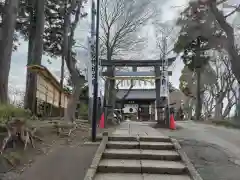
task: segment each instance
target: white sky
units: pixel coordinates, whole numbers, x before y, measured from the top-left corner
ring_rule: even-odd
[[[24,90],[25,88],[26,74],[27,52],[28,48],[26,47],[28,46],[26,42],[22,42],[20,46],[16,52],[13,52],[12,59],[10,74],[9,80],[10,82],[10,86],[17,89]],[[176,19],[181,8],[183,8],[183,5],[186,5],[187,0],[169,0],[164,3],[158,3],[157,5],[161,6],[162,10],[162,15],[161,19],[163,22],[166,21],[171,21]],[[46,65],[55,76],[58,77],[60,76],[60,62],[62,62],[58,59],[52,59],[51,58],[44,56],[43,59],[43,65]],[[181,71],[183,67],[183,63],[178,59],[172,69],[173,71],[173,75],[170,79],[170,80],[176,88],[177,87],[179,86],[179,78],[181,74]],[[86,40],[84,37],[89,33],[89,22],[90,21],[86,20],[81,22],[78,28],[77,37],[77,38],[81,43],[85,44]],[[83,50],[79,50],[83,53],[83,57],[87,55],[85,53]],[[50,65],[47,61],[49,59],[51,59],[51,63]],[[85,6],[88,7],[90,6]],[[147,29],[146,32],[148,31]]]

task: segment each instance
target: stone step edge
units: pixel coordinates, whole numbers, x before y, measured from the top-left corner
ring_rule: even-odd
[[[140,179],[144,179],[144,177],[153,176],[154,179],[159,179],[159,180],[163,178],[164,179],[168,179],[172,177],[174,177],[175,180],[180,177],[182,178],[180,179],[183,179],[190,180],[190,176],[188,175],[177,175],[161,174],[154,174],[142,173],[144,174],[136,173],[97,173],[94,179],[95,180],[102,180],[104,179],[110,175],[112,177],[124,177],[124,178],[117,178],[120,179],[128,178],[126,179],[131,179],[135,178],[136,179],[138,178],[140,180]],[[150,179],[149,177],[148,179]]]
[[[174,150],[175,148],[173,144],[160,145],[152,144],[153,145],[147,144],[126,144],[128,143],[124,144],[118,144],[108,143],[106,146],[106,148],[111,149],[137,149],[154,150]]]
[[[181,147],[179,143],[176,139],[172,138],[171,137],[171,142],[173,143],[176,150],[179,154],[183,163],[184,163],[187,168],[188,173],[192,179],[193,180],[203,180],[198,172],[195,168],[186,154]]]
[[[122,154],[116,153],[104,152],[102,158],[107,159],[133,159],[142,160],[140,159],[149,160],[160,160],[177,161],[181,161],[181,156],[178,154],[143,154],[139,153],[139,154],[134,153],[130,154]]]
[[[108,132],[104,132],[102,138],[101,142],[95,154],[91,164],[87,171],[85,175],[84,180],[93,180],[96,173],[97,173],[97,169],[99,164],[102,157],[102,155],[106,148],[106,145],[108,141]]]
[[[140,136],[109,136],[108,140],[111,141],[135,141],[139,142],[137,141],[153,142],[171,142],[171,139],[168,137],[162,136],[164,137],[156,137],[146,136],[148,137]]]
[[[143,167],[141,166],[137,167],[131,166],[133,167],[119,166],[102,166],[100,164],[97,170],[97,173],[139,173],[144,174],[142,173],[158,174],[162,174],[179,175],[188,175],[188,172],[187,167],[183,168],[178,168],[160,167]]]

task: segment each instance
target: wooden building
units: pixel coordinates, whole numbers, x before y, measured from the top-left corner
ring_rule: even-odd
[[[36,112],[38,116],[48,116],[52,117],[61,115],[60,114],[60,110],[62,115],[64,114],[64,110],[66,109],[69,98],[71,94],[68,92],[64,91],[61,87],[60,83],[46,67],[41,65],[41,66],[37,65],[33,65],[28,67],[31,70],[37,73],[37,77],[36,102]],[[58,105],[61,104],[61,109]],[[60,104],[60,99],[61,99],[61,103]]]

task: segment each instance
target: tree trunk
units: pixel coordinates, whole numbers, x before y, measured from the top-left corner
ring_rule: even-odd
[[[69,122],[74,122],[75,120],[75,114],[77,106],[78,101],[81,91],[81,82],[80,84],[79,80],[75,81],[73,80],[74,85],[73,90],[73,92],[68,102],[67,108],[64,114],[64,119]]]
[[[3,14],[2,21],[2,25],[0,37],[0,88],[0,104],[4,104],[8,103],[8,84],[9,74],[11,62],[12,51],[13,43],[13,39],[16,22],[18,6],[19,6],[19,0],[6,0],[4,10],[5,10],[5,14]]]
[[[35,1],[33,0],[34,1],[29,1],[28,7],[29,6],[31,8],[30,17],[30,24],[28,32],[29,32],[28,50],[28,57],[27,66],[30,65],[31,65],[32,57],[33,47],[34,41],[36,30],[36,25],[35,20],[36,22],[35,9]],[[29,102],[27,101],[33,98],[29,96],[34,93],[26,92],[31,90],[33,89],[29,88],[30,86],[30,81],[31,79],[29,70],[27,70],[26,81],[26,88],[24,100],[24,106],[26,110],[29,107],[31,107],[31,102]]]
[[[222,118],[222,113],[223,105],[221,101],[220,103],[217,99],[215,109],[215,115],[214,119],[219,120],[223,119]]]
[[[222,115],[222,119],[226,118],[229,114],[231,110],[234,105],[235,104],[231,101],[229,102],[228,103]]]
[[[72,53],[72,48],[74,41],[74,33],[76,29],[77,23],[79,22],[80,10],[82,5],[82,1],[79,1],[73,0],[70,5],[69,8],[65,14],[64,21],[64,32],[63,37],[64,41],[63,46],[63,54],[65,57],[65,61],[71,77],[71,79],[73,83],[73,92],[67,106],[66,112],[64,115],[66,121],[69,121],[74,122],[75,120],[75,113],[81,90],[81,85],[85,84],[84,83],[84,78],[81,78],[79,73],[78,73],[76,65],[76,61],[73,56]],[[76,7],[77,7],[77,11],[76,12],[74,21],[72,25],[71,24],[71,14]],[[70,32],[70,37],[69,35]]]
[[[188,97],[188,98],[185,104],[187,105],[185,105],[186,107],[185,106],[187,117],[186,118],[190,120],[192,117],[192,106],[193,102],[192,104],[192,99]]]
[[[238,119],[239,119],[240,115],[240,86],[238,83],[238,94],[235,101],[236,101],[235,104],[236,104],[235,111],[235,118]]]
[[[196,120],[200,120],[201,116],[202,107],[201,96],[201,68],[197,68],[196,70],[197,76],[197,94],[196,98],[197,96],[196,101]]]
[[[107,109],[106,112],[106,114],[107,112],[106,117],[111,116],[114,108],[114,97],[116,93],[114,93],[115,85],[115,81],[110,79],[108,79],[106,80],[105,89],[105,100],[107,106],[109,106],[105,109]],[[110,74],[110,76],[108,77],[113,78],[114,76],[114,67],[108,67],[107,70],[108,74]],[[110,106],[112,107],[109,107]]]
[[[115,84],[115,80],[110,79],[112,80],[110,80],[109,90],[110,94],[109,98],[109,102],[111,106],[110,111],[110,113],[113,112],[113,111],[115,107],[116,95]]]
[[[29,51],[28,60],[28,65],[41,65],[42,56],[43,50],[43,35],[44,31],[45,13],[45,0],[40,0],[42,1],[36,1],[35,4],[31,4],[33,5],[33,10],[31,20],[31,26],[29,30],[30,32],[29,47],[30,53]],[[32,113],[36,114],[36,103],[37,97],[36,99],[37,85],[37,75],[35,72],[31,72],[28,68],[27,73],[26,87],[25,98],[25,108],[30,109]],[[35,18],[34,14],[36,14]],[[36,11],[36,13],[33,12]]]
[[[222,114],[223,106],[223,101],[226,96],[226,95],[229,90],[229,89],[224,90],[226,91],[220,91],[219,95],[217,95],[216,100],[215,115],[215,119],[219,119],[219,120],[223,118]],[[219,90],[218,91],[219,93]]]

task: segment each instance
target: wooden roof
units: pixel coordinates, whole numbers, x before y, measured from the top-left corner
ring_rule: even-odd
[[[59,81],[56,78],[45,66],[41,65],[31,65],[27,66],[27,68],[34,72],[36,72],[40,75],[44,77],[46,79],[57,89],[65,94],[69,96],[72,95],[68,92],[64,91],[64,90],[61,86]]]

